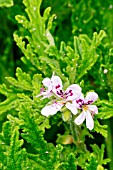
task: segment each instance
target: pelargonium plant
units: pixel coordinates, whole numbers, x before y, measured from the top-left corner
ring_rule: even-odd
[[[0,169],[7,170],[104,170],[113,170],[113,140],[112,135],[113,127],[112,123],[113,111],[113,52],[112,21],[113,7],[112,0],[100,2],[102,1],[64,0],[52,1],[42,0],[1,0],[0,5],[1,10],[0,13],[1,18],[0,35],[1,46],[0,51],[0,111]],[[12,27],[10,30],[9,25]]]
[[[61,110],[63,106],[67,106],[65,107],[70,110],[73,115],[75,115],[77,114],[79,109],[83,110],[82,111],[77,118],[75,118],[74,122],[78,125],[82,124],[85,119],[86,119],[86,125],[88,129],[92,130],[94,128],[94,124],[93,117],[95,116],[93,115],[98,113],[98,109],[96,105],[91,105],[92,103],[96,101],[98,97],[97,93],[93,92],[88,92],[86,97],[85,99],[81,91],[82,90],[80,86],[77,84],[73,84],[69,86],[66,90],[67,91],[63,91],[63,87],[62,82],[59,76],[55,76],[54,73],[51,78],[45,78],[42,82],[44,87],[43,87],[39,90],[41,91],[39,95],[37,95],[37,97],[44,96],[40,99],[51,98],[49,103],[47,103],[47,107],[46,105],[41,111],[41,114],[47,117],[55,114],[59,111],[63,111]]]

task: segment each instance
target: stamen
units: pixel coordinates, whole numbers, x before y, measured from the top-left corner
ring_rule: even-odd
[[[57,94],[61,96],[61,98],[64,94],[62,90],[58,91],[57,90]]]
[[[88,110],[88,106],[87,105],[83,105],[82,108],[85,112],[86,111]]]
[[[70,96],[73,96],[72,90],[68,90],[70,91],[64,94],[66,99]]]
[[[73,96],[72,90],[68,90],[70,91],[64,93],[62,90],[60,90],[58,91],[57,89],[57,94],[59,95],[63,98],[66,99],[70,96]],[[56,87],[58,87],[57,85]]]

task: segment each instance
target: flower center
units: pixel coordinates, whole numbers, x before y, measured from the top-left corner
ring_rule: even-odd
[[[89,110],[88,109],[88,106],[86,105],[82,105],[82,109],[85,111]]]
[[[56,91],[58,92],[56,93],[64,99],[67,99],[68,97],[73,95],[72,90],[67,91],[69,92],[63,92],[62,90],[58,90],[60,91]]]
[[[76,101],[76,102],[79,106],[81,109],[84,104],[84,101],[81,99],[77,100]]]
[[[67,91],[69,92],[65,92],[64,97],[65,95],[66,100],[69,96],[73,96],[72,90]]]

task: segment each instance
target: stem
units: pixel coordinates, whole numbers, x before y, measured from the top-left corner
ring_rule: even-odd
[[[87,149],[85,144],[82,140],[81,142],[80,136],[81,138],[81,128],[77,125],[74,123],[73,118],[73,114],[72,117],[70,119],[70,128],[72,135],[74,139],[74,142],[78,149],[81,150],[86,153],[87,151]]]
[[[108,158],[112,159],[111,160],[111,162],[109,164],[110,168],[109,166],[110,170],[112,170],[113,168],[113,148],[112,143],[113,145],[112,141],[112,137],[111,133],[112,135],[111,131],[111,127],[110,120],[107,120],[108,130],[108,136],[106,140],[107,154]]]

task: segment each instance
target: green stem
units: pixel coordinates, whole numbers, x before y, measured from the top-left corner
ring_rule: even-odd
[[[110,170],[113,170],[113,148],[112,143],[113,145],[112,141],[112,137],[111,133],[112,135],[111,130],[110,120],[107,120],[108,130],[108,136],[106,140],[107,154],[108,158],[112,159],[111,160],[111,162],[109,164],[110,168],[109,166]]]
[[[77,125],[74,123],[73,118],[73,114],[72,117],[70,119],[70,128],[72,135],[74,139],[74,142],[78,149],[86,153],[87,151],[87,149],[85,144],[81,139],[81,128]]]

